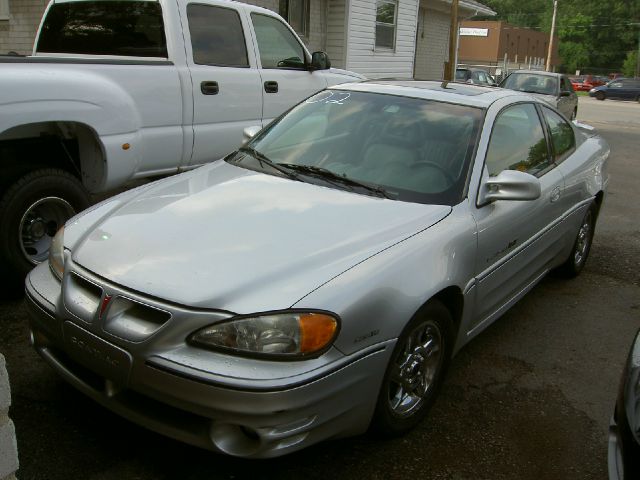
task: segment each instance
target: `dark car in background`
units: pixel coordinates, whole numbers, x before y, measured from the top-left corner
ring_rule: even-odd
[[[589,92],[589,96],[594,97],[599,100],[604,100],[608,98],[615,99],[640,101],[640,78],[619,78],[609,82],[605,85],[593,88]]]
[[[609,480],[640,479],[640,331],[638,331],[632,344],[622,376],[617,400],[613,417],[609,428],[608,459]]]
[[[456,81],[463,82],[480,85],[489,86],[497,86],[497,82],[495,80],[486,70],[478,68],[463,68],[456,68],[455,79]]]

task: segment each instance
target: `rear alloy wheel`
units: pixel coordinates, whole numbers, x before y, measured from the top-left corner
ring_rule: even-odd
[[[421,421],[431,406],[442,381],[450,355],[450,330],[452,322],[450,313],[440,302],[432,300],[405,328],[398,340],[385,374],[372,423],[372,429],[384,435],[393,436],[405,433]]]
[[[580,225],[571,253],[563,265],[559,268],[559,272],[564,276],[570,278],[577,276],[583,269],[589,255],[595,229],[596,209],[592,204],[587,211]]]
[[[53,237],[59,228],[76,213],[88,207],[90,203],[88,194],[78,179],[66,171],[55,169],[41,169],[29,173],[18,180],[7,190],[0,203],[0,264],[5,267],[8,273],[3,280],[6,284],[8,294],[14,295],[23,290],[24,277],[36,265],[47,260],[50,245]]]
[[[596,99],[601,101],[605,100],[605,96],[604,92],[600,91],[599,91],[595,93],[595,97]]]

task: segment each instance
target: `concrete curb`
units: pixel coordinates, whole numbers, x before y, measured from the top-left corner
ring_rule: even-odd
[[[0,353],[0,480],[14,480],[16,472],[19,466],[17,446],[14,425],[8,415],[9,408],[11,404],[11,400],[9,380],[4,356]]]

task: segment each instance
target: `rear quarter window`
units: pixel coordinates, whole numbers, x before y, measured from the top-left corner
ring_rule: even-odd
[[[143,1],[126,1],[108,0],[91,2],[72,2],[53,4],[49,10],[42,27],[36,50],[41,53],[48,53],[151,57],[167,57],[166,39],[161,8],[159,2]]]

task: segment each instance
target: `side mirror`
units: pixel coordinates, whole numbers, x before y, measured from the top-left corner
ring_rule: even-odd
[[[541,188],[540,181],[533,175],[523,172],[512,170],[505,170],[494,177],[490,177],[484,181],[480,189],[479,204],[483,205],[498,200],[510,200],[521,201],[534,200],[540,197],[541,193]]]
[[[321,51],[317,51],[312,53],[312,57],[310,66],[310,70],[326,70],[331,67],[331,63],[329,58],[326,53]]]
[[[250,140],[258,133],[262,130],[262,126],[250,126],[243,129],[243,144],[247,143]]]

